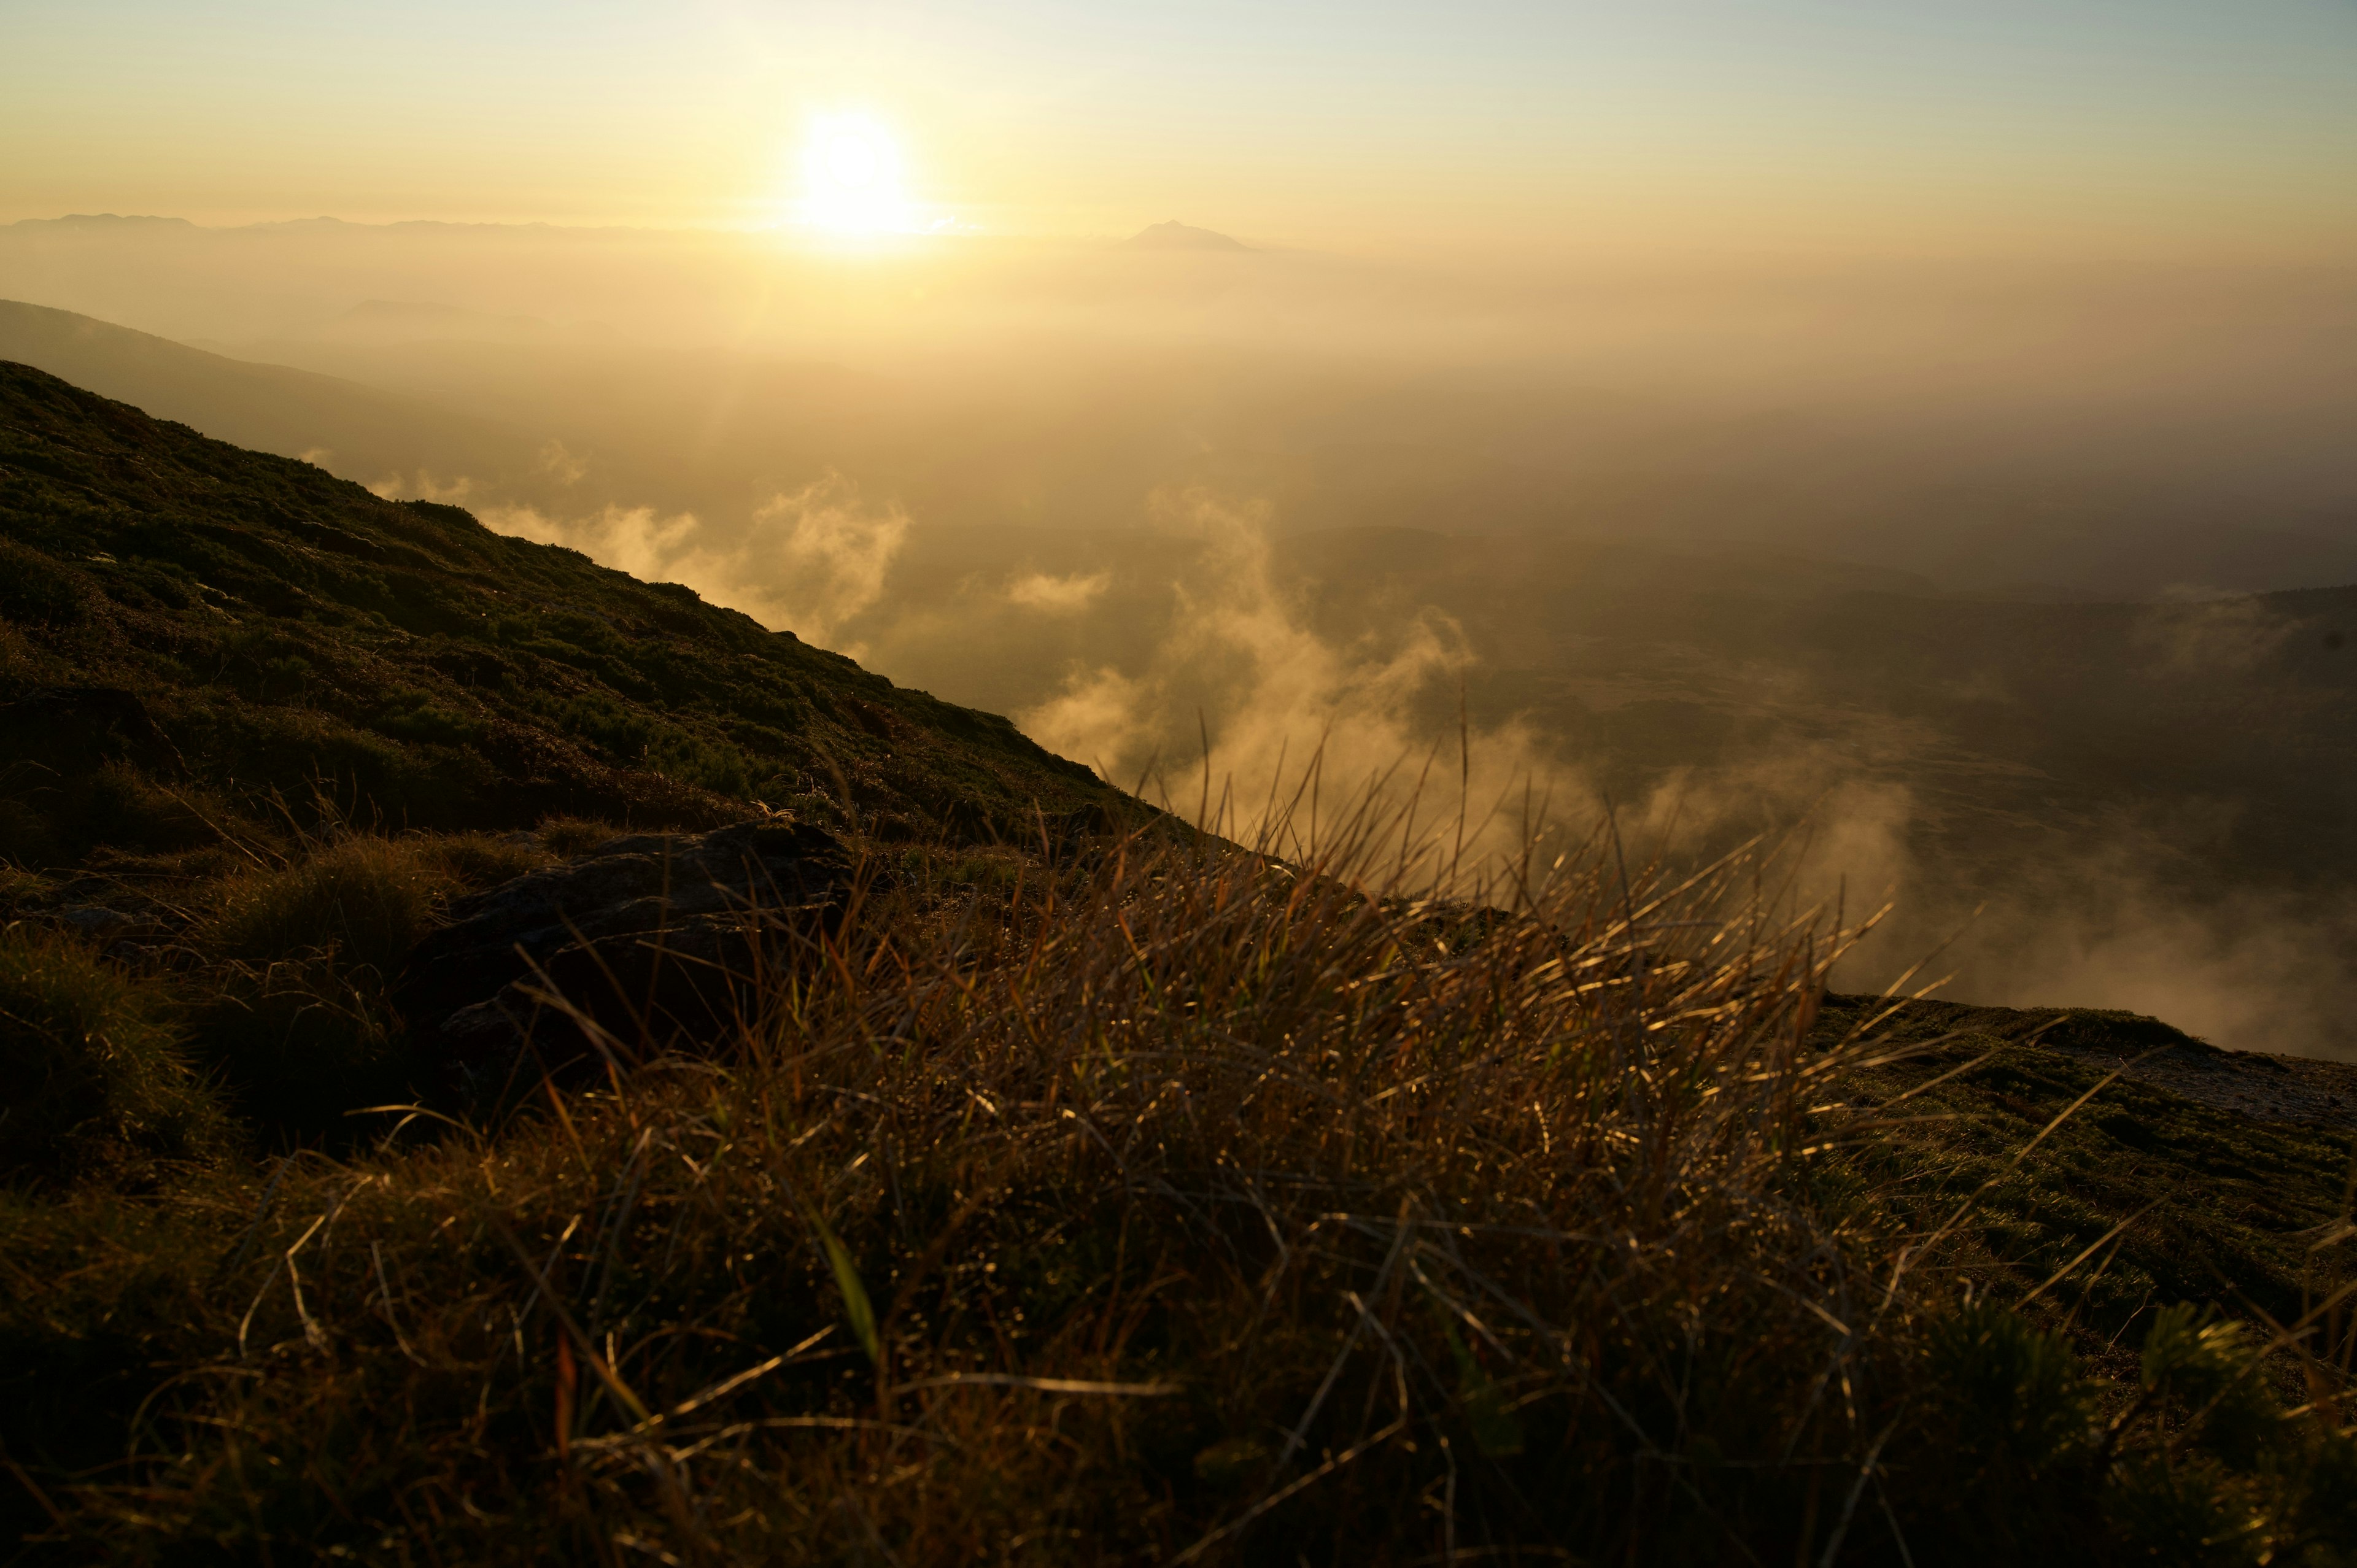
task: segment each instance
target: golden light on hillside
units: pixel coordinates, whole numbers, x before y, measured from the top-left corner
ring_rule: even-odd
[[[802,195],[798,216],[807,224],[840,234],[875,234],[903,231],[914,227],[913,212],[904,192],[902,162],[896,140],[880,123],[861,114],[830,114],[814,119],[802,155]]]

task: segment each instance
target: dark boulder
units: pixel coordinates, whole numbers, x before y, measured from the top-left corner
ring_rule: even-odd
[[[813,826],[750,822],[696,835],[645,834],[616,839],[571,862],[528,874],[453,906],[451,923],[434,932],[408,957],[394,998],[423,1050],[447,1067],[454,1086],[496,1093],[509,1081],[594,1060],[601,1049],[627,1056],[711,1045],[743,1016],[761,975],[791,965],[845,908],[859,873],[857,855],[834,836]]]

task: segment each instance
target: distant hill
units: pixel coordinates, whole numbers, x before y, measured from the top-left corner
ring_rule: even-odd
[[[0,357],[48,373],[108,398],[117,399],[221,441],[283,456],[305,456],[344,476],[368,481],[427,467],[445,478],[460,474],[485,476],[530,470],[538,446],[507,426],[442,409],[423,400],[307,371],[232,359],[78,314],[20,302],[0,300]]]
[[[312,336],[328,341],[371,343],[447,339],[502,343],[544,343],[582,336],[579,331],[540,317],[516,314],[496,315],[447,305],[398,300],[373,299],[364,301],[319,328]]]
[[[1125,242],[1128,246],[1140,249],[1173,250],[1246,251],[1252,249],[1226,234],[1170,220],[1146,227]]]
[[[156,832],[155,791],[210,796],[225,809],[263,814],[322,786],[394,824],[494,828],[572,811],[619,822],[711,823],[755,813],[758,803],[856,819],[884,835],[1030,836],[1057,822],[1099,820],[1116,798],[1084,768],[1045,753],[1004,719],[937,702],[672,585],[643,583],[568,550],[497,535],[455,507],[387,501],[308,465],[212,441],[22,365],[0,363],[0,859],[50,865]]]
[[[137,228],[168,228],[193,231],[199,227],[185,218],[151,215],[101,214],[70,214],[53,219],[25,219],[6,226],[20,231],[38,231],[69,229],[90,230],[117,230]]]

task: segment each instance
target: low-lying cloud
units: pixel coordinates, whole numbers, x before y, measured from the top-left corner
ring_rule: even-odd
[[[2195,898],[2155,872],[2157,839],[2126,824],[1978,861],[1959,860],[1943,806],[1911,786],[1932,741],[1919,721],[1851,714],[1846,731],[1813,735],[1772,725],[1712,759],[1632,777],[1528,712],[1473,718],[1460,694],[1483,666],[1465,627],[1437,607],[1402,598],[1374,616],[1324,619],[1299,574],[1278,565],[1267,505],[1202,489],[1169,489],[1152,499],[1148,544],[1098,565],[1071,557],[928,578],[905,511],[832,478],[772,498],[733,523],[636,507],[563,518],[523,506],[486,510],[492,527],[575,547],[638,575],[684,582],[707,596],[957,699],[961,675],[999,680],[997,705],[1049,750],[1095,765],[1109,780],[1242,840],[1299,854],[1370,814],[1421,843],[1409,878],[1471,894],[1539,835],[1549,852],[1609,830],[1632,859],[1701,860],[1755,839],[1786,850],[1770,897],[1854,923],[1889,904],[1894,912],[1836,972],[1836,985],[1878,991],[1921,964],[1910,987],[1953,975],[1943,995],[1995,1004],[2119,1007],[2152,1014],[2224,1045],[2308,1054],[2347,1054],[2338,1034],[2357,916],[2271,894]],[[2154,606],[2136,621],[2128,644],[2160,671],[2255,667],[2283,644],[2283,621],[2244,603]]]
[[[1451,686],[1474,660],[1460,627],[1436,609],[1418,610],[1384,635],[1338,641],[1312,628],[1306,607],[1279,583],[1272,564],[1268,508],[1196,489],[1158,494],[1151,508],[1156,526],[1199,546],[1188,575],[1168,585],[1168,631],[1133,668],[1082,661],[1068,669],[1060,689],[1015,715],[1025,731],[1050,749],[1091,762],[1106,778],[1249,843],[1273,833],[1280,849],[1305,850],[1330,814],[1367,809],[1381,816],[1466,825],[1462,854],[1474,860],[1505,852],[1523,829],[1510,803],[1570,801],[1581,792],[1575,773],[1516,721],[1444,737],[1422,734],[1414,717],[1421,698]],[[1461,851],[1454,831],[1448,834],[1452,863]]]
[[[446,482],[437,479],[430,471],[420,468],[406,478],[397,473],[384,475],[365,488],[384,499],[417,499],[444,504],[457,505],[464,503],[476,495],[478,488],[473,478],[462,475]]]
[[[1028,573],[1009,585],[1005,592],[1008,603],[1052,614],[1071,614],[1084,610],[1100,599],[1111,584],[1111,572],[1103,571],[1092,574],[1057,576],[1039,572]]]
[[[481,520],[499,532],[579,549],[600,562],[645,578],[683,583],[716,604],[742,610],[773,628],[791,630],[806,640],[832,645],[842,625],[876,604],[906,537],[909,521],[896,505],[869,506],[853,485],[832,474],[798,490],[774,495],[736,525],[702,519],[693,512],[661,515],[653,508],[608,506],[589,515],[564,518],[524,504],[485,507]],[[862,650],[855,643],[843,650],[857,658]]]

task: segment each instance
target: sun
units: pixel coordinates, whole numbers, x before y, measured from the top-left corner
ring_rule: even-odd
[[[901,159],[895,140],[883,125],[863,115],[834,114],[814,119],[803,153],[803,190],[800,216],[811,225],[842,234],[875,234],[903,231],[914,227],[913,215],[903,190]]]

